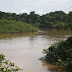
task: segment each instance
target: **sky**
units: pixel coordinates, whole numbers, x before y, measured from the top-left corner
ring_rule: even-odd
[[[59,11],[63,11],[67,13],[70,11],[72,11],[72,0],[0,0],[0,11],[6,12],[17,13],[17,14],[24,13],[28,13],[28,15],[31,11],[35,11],[36,14],[41,14],[39,15],[45,14],[50,12]]]

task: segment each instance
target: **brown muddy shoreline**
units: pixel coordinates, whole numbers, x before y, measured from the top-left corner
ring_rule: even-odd
[[[53,65],[50,63],[46,61],[42,61],[43,65],[42,63],[43,66],[47,66],[48,70],[49,70],[53,72],[69,72],[65,70],[61,67],[57,65]]]
[[[0,33],[0,39],[3,39],[13,37],[17,37],[24,36],[28,36],[37,35],[39,33],[37,32],[31,32],[27,33],[11,33],[13,34],[9,33]]]

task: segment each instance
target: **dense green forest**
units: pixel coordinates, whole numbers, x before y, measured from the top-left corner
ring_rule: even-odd
[[[1,12],[0,10],[0,19],[12,20],[24,22],[28,23],[40,28],[49,28],[62,29],[72,29],[72,11],[71,11],[68,13],[66,13],[62,11],[57,11],[48,13],[41,16],[37,14],[36,15],[34,11],[30,12],[30,14],[25,13],[19,14],[13,13],[9,13]]]
[[[22,33],[33,32],[37,32],[38,30],[38,28],[37,28],[32,25],[28,24],[24,22],[17,21],[13,20],[7,20],[1,19],[0,22],[0,33]]]
[[[43,52],[45,55],[45,57],[42,57],[41,60],[44,60],[49,62],[53,64],[61,66],[62,68],[68,70],[68,72],[72,72],[72,37],[68,37],[67,40],[57,42],[51,45],[48,49],[44,49]]]

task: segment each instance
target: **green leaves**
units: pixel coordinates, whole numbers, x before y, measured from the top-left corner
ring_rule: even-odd
[[[14,63],[10,62],[10,65],[11,67],[14,66]]]
[[[20,67],[15,66],[15,64],[11,62],[10,61],[5,59],[4,57],[6,57],[2,54],[0,54],[0,61],[1,59],[0,64],[0,71],[3,72],[15,72],[19,70],[23,70],[19,68]]]
[[[37,32],[38,30],[38,28],[37,28],[32,25],[18,21],[12,20],[0,20],[0,33],[22,33],[33,32]]]
[[[59,65],[71,72],[72,72],[72,67],[71,69],[72,65],[72,37],[68,37],[67,40],[63,41],[58,41],[60,42],[55,43],[52,45],[47,49],[43,49],[43,53],[47,55],[44,57],[45,60],[52,63],[53,64]]]
[[[42,53],[47,54],[48,51],[45,49],[44,48]]]

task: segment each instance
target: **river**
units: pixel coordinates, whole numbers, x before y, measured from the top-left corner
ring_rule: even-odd
[[[51,72],[51,70],[49,68],[50,65],[47,64],[39,60],[40,57],[44,56],[44,54],[42,54],[42,50],[45,49],[46,49],[52,44],[57,41],[62,40],[64,40],[68,37],[72,35],[72,32],[71,31],[57,30],[42,29],[40,29],[38,34],[26,35],[20,35],[13,37],[15,36],[8,37],[0,39],[0,53],[2,53],[7,57],[5,58],[13,62],[18,66],[24,70],[18,71],[21,72]]]

